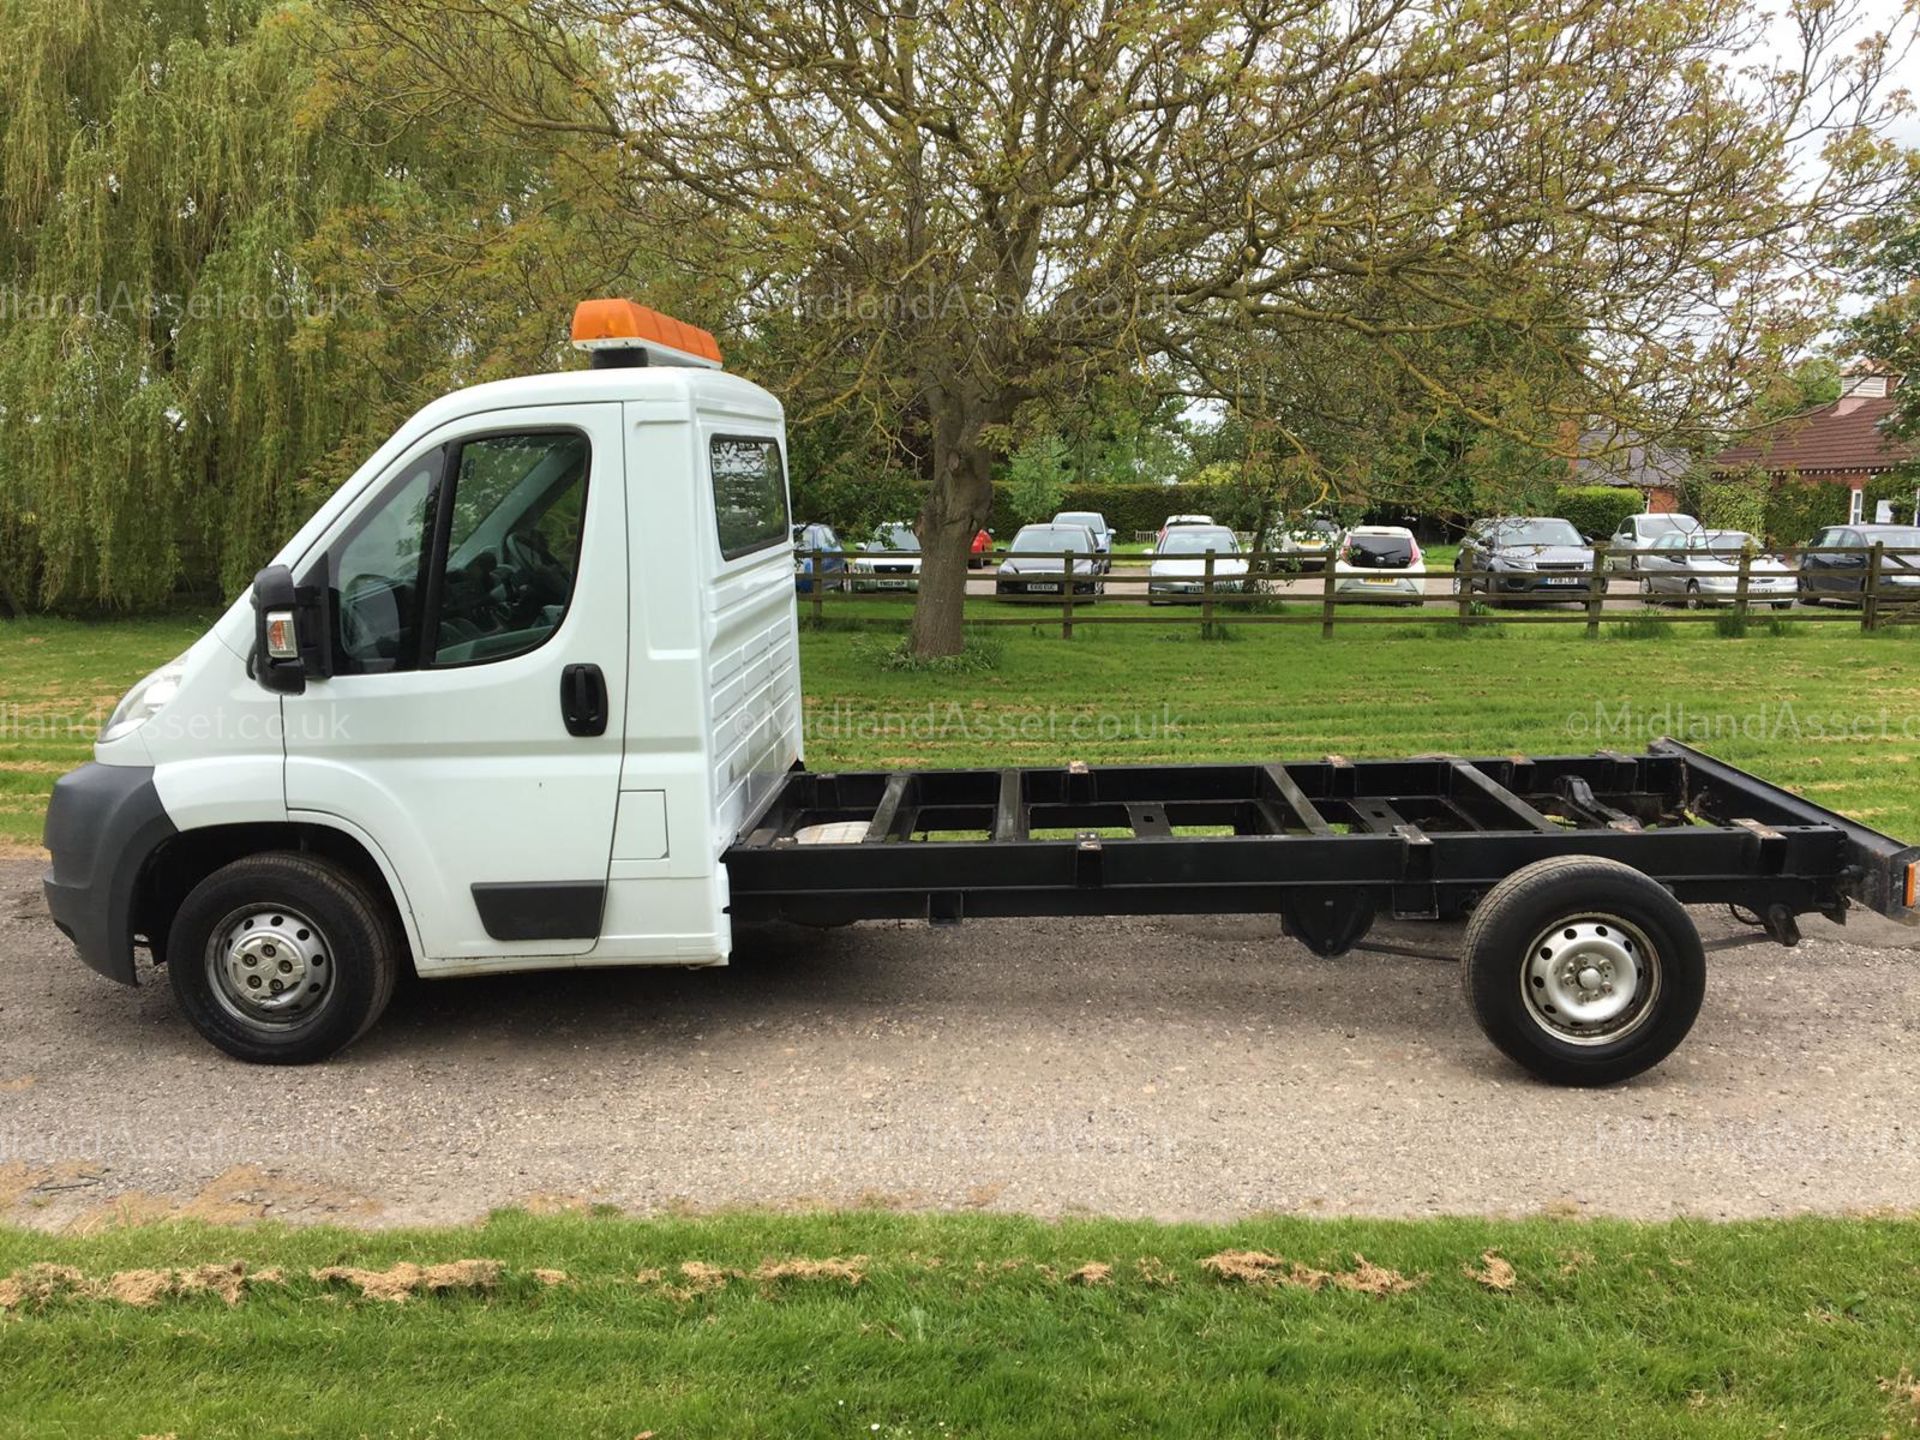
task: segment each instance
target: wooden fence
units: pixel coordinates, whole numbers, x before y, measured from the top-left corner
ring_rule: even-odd
[[[1080,626],[1103,624],[1317,624],[1324,639],[1354,624],[1576,624],[1594,639],[1606,621],[1653,616],[1676,622],[1744,624],[1762,617],[1796,624],[1847,623],[1866,631],[1920,621],[1920,549],[1805,547],[1792,554],[1843,557],[1827,571],[1848,588],[1807,590],[1799,568],[1790,569],[1791,590],[1771,583],[1778,572],[1754,571],[1755,551],[1740,554],[1730,585],[1649,593],[1633,569],[1643,557],[1665,558],[1672,551],[1614,549],[1596,542],[1592,568],[1521,571],[1510,570],[1430,571],[1417,578],[1389,569],[1338,570],[1331,558],[1318,570],[1300,571],[1297,557],[1276,552],[1205,554],[1196,577],[1153,578],[1151,556],[1122,556],[1099,574],[1088,574],[1086,555],[1046,555],[1058,570],[1020,574],[1019,585],[1055,588],[996,594],[1005,550],[988,553],[983,568],[969,570],[968,625],[1056,625],[1065,640]],[[853,570],[855,562],[917,561],[915,552],[795,553],[802,610],[816,625],[831,617],[905,626],[900,600],[910,600],[917,578]],[[1406,594],[1394,579],[1416,579],[1419,594]],[[1019,557],[1030,564],[1041,558],[1028,551]]]

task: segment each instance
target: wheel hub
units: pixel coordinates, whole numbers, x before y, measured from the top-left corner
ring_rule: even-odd
[[[309,919],[288,908],[259,909],[238,912],[216,930],[207,961],[216,994],[227,1008],[241,1018],[254,1021],[287,1021],[307,1013],[322,1002],[331,987],[333,964],[325,938]]]
[[[1530,1015],[1544,1028],[1576,1043],[1599,1043],[1617,1038],[1646,1015],[1657,981],[1657,958],[1644,935],[1610,916],[1568,919],[1543,932],[1534,941],[1521,979]]]

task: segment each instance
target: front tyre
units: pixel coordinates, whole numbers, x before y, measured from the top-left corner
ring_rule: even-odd
[[[304,853],[273,852],[233,861],[201,882],[181,905],[170,930],[167,967],[177,1003],[199,1034],[232,1057],[258,1064],[306,1064],[326,1059],[353,1042],[376,1022],[391,998],[404,952],[404,938],[384,901],[346,869]]]
[[[1659,1063],[1681,1043],[1698,1015],[1705,991],[1705,956],[1699,937],[1684,908],[1662,885],[1622,863],[1588,856],[1566,856],[1535,862],[1501,880],[1474,911],[1467,933],[1462,983],[1482,1032],[1505,1054],[1544,1082],[1574,1086],[1601,1086],[1625,1080]]]

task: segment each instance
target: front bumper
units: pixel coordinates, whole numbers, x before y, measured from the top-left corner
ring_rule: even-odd
[[[1571,596],[1582,596],[1591,589],[1591,582],[1587,574],[1550,571],[1501,571],[1492,571],[1496,590],[1506,593],[1559,593]]]
[[[996,596],[1023,596],[1028,595],[1058,597],[1063,593],[1063,582],[1059,576],[1032,580],[1001,578],[996,580]],[[1072,583],[1075,595],[1092,595],[1097,593],[1098,581],[1081,575]]]
[[[147,862],[159,847],[178,833],[161,802],[150,767],[111,766],[91,762],[61,778],[54,787],[47,814],[44,840],[53,862],[44,882],[45,901],[56,926],[74,943],[85,965],[110,979],[129,986],[136,983],[133,949],[133,912],[136,889]]]

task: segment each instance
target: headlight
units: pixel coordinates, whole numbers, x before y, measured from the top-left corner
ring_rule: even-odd
[[[1532,571],[1536,569],[1536,561],[1533,557],[1517,556],[1495,556],[1493,562],[1494,568],[1502,568],[1518,571]]]
[[[137,730],[177,695],[185,670],[184,655],[157,669],[135,685],[120,702],[99,735],[101,742],[114,741]]]

